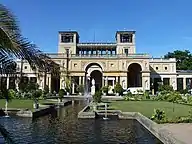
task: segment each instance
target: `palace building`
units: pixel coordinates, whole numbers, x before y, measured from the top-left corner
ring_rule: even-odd
[[[115,39],[114,43],[84,42],[80,42],[80,38],[78,32],[74,31],[60,31],[58,34],[58,52],[56,53],[48,54],[56,63],[60,65],[60,69],[61,73],[59,77],[55,77],[48,73],[45,79],[45,75],[31,69],[28,63],[26,62],[23,63],[23,73],[27,81],[31,80],[36,81],[39,85],[42,90],[47,84],[52,91],[57,91],[62,88],[66,88],[65,87],[66,70],[69,72],[69,76],[72,80],[71,86],[72,88],[72,93],[75,94],[76,92],[76,87],[79,85],[87,85],[90,92],[90,87],[92,79],[96,80],[95,81],[95,86],[96,90],[97,90],[104,86],[109,86],[112,90],[117,82],[118,82],[122,85],[123,89],[134,87],[142,88],[144,90],[150,90],[152,87],[156,92],[158,88],[158,82],[162,82],[164,84],[172,85],[174,90],[179,90],[191,86],[192,71],[176,71],[176,59],[174,58],[167,59],[159,58],[153,58],[147,54],[142,54],[136,53],[136,31],[117,31],[115,35]],[[15,80],[10,77],[6,78],[5,76],[4,80],[7,79],[7,88],[13,87],[14,84],[9,84]],[[17,70],[21,69],[21,61],[17,60]]]

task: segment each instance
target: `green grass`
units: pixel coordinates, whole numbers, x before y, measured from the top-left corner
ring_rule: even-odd
[[[33,109],[33,100],[25,100],[13,99],[12,101],[8,103],[8,108],[22,108],[20,109],[24,108]],[[0,99],[0,108],[4,108],[5,106],[5,99]],[[47,100],[39,100],[39,102],[40,104],[45,103],[55,103],[53,101]]]
[[[157,108],[164,110],[166,115],[168,119],[172,119],[176,117],[183,116],[188,116],[189,112],[189,111],[192,107],[187,105],[177,104],[175,102],[174,113],[173,110],[173,103],[160,101],[111,101],[110,106],[115,109],[118,110],[120,110],[124,112],[139,112],[144,115],[148,117],[151,117],[153,112],[154,112],[154,109]]]

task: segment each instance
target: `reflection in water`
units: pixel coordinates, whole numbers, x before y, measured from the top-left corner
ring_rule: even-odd
[[[43,144],[48,143],[52,144],[63,143],[83,143],[81,144],[88,143],[92,144],[105,143],[128,143],[135,144],[139,143],[144,144],[158,144],[159,141],[142,127],[140,124],[133,120],[116,120],[110,119],[109,121],[105,121],[98,119],[94,120],[84,119],[77,119],[78,112],[84,107],[86,102],[84,104],[83,100],[81,103],[77,103],[73,106],[69,106],[62,108],[58,109],[56,117],[50,116],[46,116],[39,118],[34,121],[28,118],[21,118],[17,117],[7,118],[0,118],[0,123],[4,125],[5,127],[11,134],[16,143],[21,144],[34,143]]]

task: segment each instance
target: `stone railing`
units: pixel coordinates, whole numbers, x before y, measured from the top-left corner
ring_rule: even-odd
[[[83,54],[85,55],[81,54],[83,55],[79,54],[70,54],[68,58],[149,58],[151,57],[147,54],[127,54],[129,55],[123,54]],[[67,55],[63,53],[55,53],[51,54],[46,54],[50,57],[54,59],[66,59],[67,57]]]

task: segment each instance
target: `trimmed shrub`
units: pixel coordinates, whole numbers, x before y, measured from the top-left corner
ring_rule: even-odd
[[[170,85],[160,85],[158,89],[160,92],[163,91],[173,91],[173,87]]]
[[[108,90],[109,90],[108,86],[106,86],[102,87],[103,94],[104,93],[108,94]]]
[[[76,92],[83,93],[84,93],[84,85],[78,85],[76,90],[78,91]]]
[[[159,109],[154,109],[154,112],[152,116],[151,115],[151,120],[159,122],[162,121],[166,121],[166,116],[164,111]]]
[[[15,99],[16,97],[16,93],[13,89],[9,89],[8,92],[8,99]]]
[[[33,99],[37,99],[41,97],[42,95],[42,90],[38,89],[40,90],[34,90],[32,93],[32,95]]]
[[[121,85],[119,84],[121,83],[117,83],[114,88],[115,93],[119,93],[121,96],[123,93],[123,89]]]
[[[60,89],[58,94],[59,96],[59,98],[61,101],[65,93],[65,90],[64,89]]]
[[[102,91],[100,89],[98,92],[97,90],[93,96],[93,101],[96,103],[100,103],[101,101],[102,95]]]

